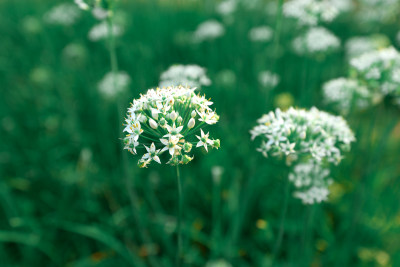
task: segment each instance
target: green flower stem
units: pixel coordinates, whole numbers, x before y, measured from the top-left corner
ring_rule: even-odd
[[[176,267],[178,267],[182,266],[182,228],[182,213],[183,207],[182,190],[182,186],[179,168],[179,164],[176,167],[177,178],[178,194],[178,206],[177,227],[177,246]]]
[[[286,182],[285,183],[285,187],[284,200],[282,210],[280,223],[277,240],[275,246],[274,245],[273,258],[273,262],[277,257],[279,252],[283,237],[286,217],[289,202],[290,182],[288,178],[285,177]]]

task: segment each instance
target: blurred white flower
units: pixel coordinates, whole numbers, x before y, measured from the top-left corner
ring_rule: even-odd
[[[232,265],[230,263],[223,259],[219,259],[217,260],[213,260],[206,263],[205,267],[232,267]]]
[[[75,4],[78,5],[79,8],[83,10],[87,10],[91,7],[83,0],[74,0]]]
[[[290,0],[285,2],[283,8],[283,12],[285,16],[293,18],[297,20],[299,25],[303,25],[314,26],[318,25],[322,22],[328,23],[334,20],[341,12],[348,11],[351,7],[351,5],[347,5],[345,0]]]
[[[258,78],[259,83],[264,87],[271,88],[271,89],[275,87],[279,84],[280,80],[280,78],[278,74],[272,72],[267,70],[268,71],[263,71],[259,73]]]
[[[359,21],[361,26],[365,26],[369,27],[373,25],[391,22],[396,19],[399,13],[400,7],[400,1],[396,0],[359,0],[358,3],[357,13],[355,15],[356,21]]]
[[[169,67],[166,71],[161,74],[160,79],[159,87],[175,86],[182,85],[192,87],[210,86],[211,81],[206,74],[206,69],[197,65],[183,65],[177,64],[179,65],[173,65]]]
[[[370,52],[375,50],[379,48],[384,48],[389,46],[390,45],[390,41],[385,35],[375,34],[376,35],[365,36],[361,36],[353,37],[347,40],[345,44],[345,48],[347,57],[351,59],[352,58],[357,57],[367,52]]]
[[[98,88],[101,94],[107,98],[112,98],[123,91],[127,89],[129,85],[131,80],[129,76],[126,72],[120,71],[114,76],[112,72],[107,73],[99,83]]]
[[[295,197],[301,199],[303,203],[304,204],[309,204],[320,203],[327,200],[328,198],[329,193],[329,189],[326,187],[318,187],[314,186],[304,191],[296,191],[294,194]]]
[[[282,112],[279,108],[264,115],[258,121],[258,125],[253,128],[250,132],[253,140],[257,137],[261,138],[263,142],[258,149],[265,156],[281,157],[291,155],[314,158],[318,162],[331,162],[337,164],[341,161],[342,157],[343,149],[349,149],[351,142],[356,140],[346,121],[341,116],[335,116],[319,110],[314,107],[310,110],[289,108],[289,110]]]
[[[217,13],[223,16],[227,16],[230,15],[236,11],[237,7],[237,1],[235,0],[224,0],[216,6],[216,9]]]
[[[249,37],[251,41],[256,42],[268,42],[272,40],[273,35],[273,31],[271,27],[267,26],[259,26],[261,27],[256,27],[251,29],[249,32]]]
[[[109,26],[108,26],[106,21],[104,21],[92,27],[88,34],[88,38],[92,41],[98,41],[103,39],[107,39],[109,35]],[[122,35],[124,31],[122,27],[118,25],[114,24],[112,26],[112,34],[115,36],[120,36]]]
[[[105,9],[101,7],[96,7],[98,6],[94,7],[92,11],[92,15],[97,19],[99,20],[103,20],[107,18],[109,14],[108,10]]]
[[[400,53],[393,47],[377,50],[366,53],[358,57],[352,59],[350,63],[353,72],[358,80],[366,84],[370,92],[376,95],[381,96],[378,100],[389,94],[394,97],[394,101],[397,102],[400,97],[400,71],[399,73],[400,65]]]
[[[303,204],[308,204],[319,203],[326,200],[329,193],[328,186],[333,182],[329,177],[330,173],[329,168],[323,167],[318,163],[310,159],[309,161],[295,165],[292,171],[289,175],[289,180],[293,183],[296,188],[294,195],[296,198],[300,198],[303,202]]]
[[[201,43],[201,42],[209,40],[213,40],[224,35],[225,33],[225,29],[223,25],[219,22],[215,20],[209,20],[200,24],[197,28],[193,34],[193,41],[197,43]]]
[[[368,107],[372,104],[373,100],[373,95],[368,90],[368,88],[360,84],[357,80],[344,78],[338,78],[326,82],[323,86],[323,92],[324,102],[333,106],[340,113],[344,115],[348,114],[352,109],[357,110],[364,109]]]
[[[340,40],[332,33],[325,28],[321,27],[315,27],[309,29],[302,35],[294,39],[293,44],[293,48],[295,52],[299,55],[314,55],[327,54],[334,51],[338,50],[340,47]]]
[[[76,21],[80,18],[81,14],[81,12],[77,6],[71,3],[63,3],[54,7],[44,14],[44,21],[49,24],[62,25],[66,26],[70,26],[76,23]]]

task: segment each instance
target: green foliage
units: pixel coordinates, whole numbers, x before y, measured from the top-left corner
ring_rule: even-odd
[[[264,158],[251,141],[249,131],[261,115],[275,108],[291,105],[308,108],[315,106],[326,110],[321,99],[321,85],[327,80],[346,75],[348,67],[343,50],[322,58],[306,58],[295,55],[289,48],[297,27],[283,17],[280,40],[265,44],[251,42],[248,37],[249,28],[267,24],[275,29],[276,22],[274,16],[266,16],[264,10],[243,10],[237,13],[222,38],[198,44],[188,43],[188,33],[194,31],[198,24],[210,18],[220,19],[212,9],[213,1],[120,1],[115,15],[124,21],[125,33],[115,41],[119,68],[131,76],[130,88],[113,100],[102,98],[96,84],[111,70],[106,41],[94,42],[87,39],[88,31],[97,21],[86,11],[72,27],[44,24],[43,15],[60,1],[26,1],[4,0],[0,2],[0,74],[0,262],[0,266],[174,266],[176,249],[177,186],[174,167],[154,164],[148,169],[137,169],[137,159],[123,150],[122,131],[123,115],[132,100],[158,84],[159,74],[173,64],[197,64],[206,68],[213,84],[198,90],[212,98],[221,121],[213,129],[213,136],[221,140],[221,148],[205,154],[198,149],[191,164],[180,167],[183,186],[183,253],[186,266],[222,266],[221,259],[235,266],[337,266],[400,266],[400,171],[399,156],[400,146],[399,109],[386,102],[363,112],[350,114],[347,119],[358,139],[340,165],[330,170],[334,179],[329,202],[305,207],[300,200],[290,197],[280,249],[273,255],[279,233],[288,169],[280,162]],[[386,34],[393,40],[399,25],[395,22],[366,30],[349,14],[328,27],[343,41],[352,36],[378,32]],[[257,74],[266,69],[279,73],[281,81],[276,89],[268,90],[258,83]],[[221,165],[224,171],[218,177],[210,171]],[[73,44],[73,56],[66,54],[65,47]]]

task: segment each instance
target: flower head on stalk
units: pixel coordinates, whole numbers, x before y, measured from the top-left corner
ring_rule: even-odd
[[[295,196],[302,199],[305,204],[320,202],[326,199],[329,192],[325,193],[330,182],[326,178],[329,174],[328,166],[332,163],[338,165],[343,157],[343,152],[350,149],[351,142],[355,141],[354,134],[348,126],[346,121],[341,117],[331,115],[316,108],[309,110],[289,108],[289,110],[283,112],[279,109],[264,115],[258,121],[258,125],[251,130],[252,139],[259,138],[263,141],[257,151],[261,152],[265,157],[269,157],[284,158],[288,166],[294,166],[289,178],[299,189],[295,194]]]
[[[207,152],[209,147],[219,148],[220,142],[218,139],[214,140],[209,137],[209,133],[205,134],[203,130],[206,126],[214,124],[218,122],[219,116],[209,107],[213,104],[203,96],[196,94],[194,88],[179,86],[174,86],[165,88],[150,89],[138,99],[134,100],[128,111],[124,130],[127,134],[124,139],[125,149],[134,154],[138,154],[141,148],[147,151],[138,162],[140,167],[145,167],[153,161],[161,163],[160,155],[167,151],[170,157],[167,163],[171,165],[186,164],[194,158],[187,154],[191,152],[193,146],[198,147],[203,146]]]

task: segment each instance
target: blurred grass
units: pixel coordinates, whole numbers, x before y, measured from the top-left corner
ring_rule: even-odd
[[[67,27],[44,24],[43,13],[61,1],[21,1],[5,0],[0,3],[0,34],[0,80],[2,85],[0,101],[1,134],[0,151],[0,266],[149,266],[151,257],[161,266],[173,266],[176,242],[174,233],[177,208],[175,173],[173,167],[152,165],[149,169],[137,169],[135,158],[122,151],[119,112],[124,113],[131,100],[157,84],[160,73],[173,63],[194,63],[207,68],[214,85],[200,90],[212,98],[221,119],[214,135],[221,139],[221,149],[205,155],[197,153],[193,162],[181,169],[184,183],[184,252],[189,266],[203,266],[211,259],[224,258],[234,266],[269,266],[278,232],[287,169],[279,163],[262,158],[250,141],[248,131],[260,116],[274,108],[276,95],[286,92],[293,96],[295,107],[323,107],[319,88],[324,81],[348,73],[343,51],[319,60],[300,58],[290,52],[290,41],[293,37],[293,24],[283,19],[280,46],[253,44],[247,37],[249,28],[263,24],[275,26],[275,20],[260,10],[239,12],[221,39],[196,45],[188,45],[179,37],[194,30],[201,21],[218,17],[213,11],[213,2],[192,2],[122,1],[121,5],[126,17],[126,33],[118,40],[117,51],[120,68],[131,74],[132,82],[130,89],[114,101],[102,98],[97,91],[97,83],[110,68],[106,43],[88,41],[87,32],[96,21],[88,14],[83,15],[75,26]],[[399,110],[385,104],[348,118],[351,127],[356,133],[358,141],[342,163],[332,171],[335,183],[328,203],[312,207],[303,206],[299,200],[290,198],[281,250],[274,266],[307,266],[310,259],[312,266],[400,266],[400,224],[399,201],[400,186],[399,143]],[[369,34],[348,16],[329,26],[343,41],[354,35]],[[265,91],[257,82],[257,72],[274,67],[281,77],[281,84],[273,91]],[[72,42],[83,47],[81,56],[72,60],[63,56],[63,49]],[[399,26],[398,22],[369,30],[386,34],[392,39]],[[232,70],[237,80],[231,84],[225,84],[217,77],[221,70]],[[224,172],[219,185],[212,181],[211,170],[212,166],[223,166]],[[37,29],[28,31],[26,24],[31,26],[37,24]],[[215,228],[215,220],[219,220],[221,227]],[[303,227],[309,218],[308,230]]]

